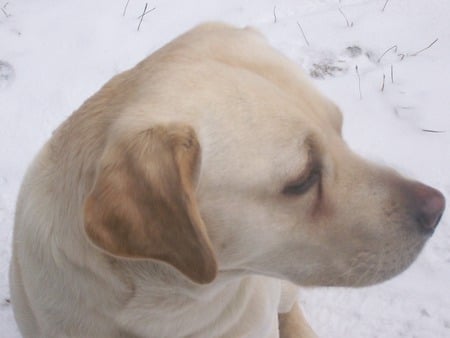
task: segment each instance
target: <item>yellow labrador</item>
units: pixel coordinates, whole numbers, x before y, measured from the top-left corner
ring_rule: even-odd
[[[220,24],[207,24],[196,28],[177,39],[131,69],[115,77],[59,127],[28,169],[18,198],[10,281],[15,318],[24,337],[38,338],[201,337],[315,337],[296,304],[297,286],[363,286],[383,281],[401,272],[411,264],[435,228],[444,209],[445,202],[441,193],[423,184],[405,179],[391,170],[369,163],[351,152],[341,137],[342,116],[337,107],[318,93],[295,65],[270,47],[261,35],[251,29],[238,29]]]

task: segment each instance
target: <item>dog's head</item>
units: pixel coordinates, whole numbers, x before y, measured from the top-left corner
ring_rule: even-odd
[[[240,30],[220,25],[206,25],[192,31],[164,48],[126,74],[131,79],[123,83],[136,86],[133,100],[113,126],[103,155],[99,161],[96,182],[85,203],[85,229],[90,240],[108,253],[119,257],[153,259],[168,263],[196,282],[205,283],[212,281],[218,272],[255,273],[286,279],[301,285],[334,285],[357,286],[372,284],[394,276],[410,265],[434,230],[444,209],[445,199],[437,190],[404,178],[392,170],[378,166],[359,157],[348,148],[341,136],[342,116],[338,108],[314,90],[302,73],[295,65],[271,49],[260,35],[249,29]]]

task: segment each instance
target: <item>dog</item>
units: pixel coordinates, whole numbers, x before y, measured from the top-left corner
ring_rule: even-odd
[[[23,336],[35,338],[90,337],[100,338],[175,337],[297,337],[317,337],[304,318],[297,302],[298,287],[319,286],[357,287],[375,284],[399,274],[413,262],[436,227],[445,207],[444,197],[439,191],[363,159],[350,150],[341,136],[342,115],[338,107],[312,87],[308,79],[296,65],[270,47],[262,35],[252,28],[239,29],[217,22],[198,26],[157,51],[132,69],[115,76],[63,123],[39,152],[26,173],[17,202],[10,273],[11,298],[16,321]]]

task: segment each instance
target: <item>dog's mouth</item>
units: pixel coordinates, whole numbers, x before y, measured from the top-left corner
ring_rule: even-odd
[[[335,227],[347,229],[344,233],[335,232],[328,237],[327,244],[324,248],[325,252],[317,265],[323,267],[307,281],[307,285],[358,287],[368,286],[389,280],[406,270],[417,258],[427,241],[433,234],[441,219],[445,208],[445,198],[440,192],[421,183],[403,180],[403,186],[400,190],[397,186],[392,196],[392,204],[384,212],[384,224],[373,224],[374,218],[366,219],[367,223],[361,221],[350,227],[340,226]],[[366,218],[363,212],[359,217]]]
[[[338,279],[343,286],[360,287],[368,286],[380,283],[390,279],[398,275],[407,269],[415,260],[422,250],[426,242],[426,238],[421,238],[417,237],[412,241],[407,241],[402,247],[386,246],[376,253],[364,252],[355,255],[353,259],[350,261],[349,268],[340,275]]]
[[[367,241],[367,247],[362,246],[356,250],[349,260],[348,268],[341,275],[340,282],[350,286],[367,286],[385,281],[401,273],[411,265],[420,253],[427,241],[435,231],[442,217],[445,207],[445,199],[442,193],[435,189],[421,183],[400,178],[393,185],[393,192],[391,197],[394,203],[393,212],[387,215],[387,223],[382,227],[382,231]]]

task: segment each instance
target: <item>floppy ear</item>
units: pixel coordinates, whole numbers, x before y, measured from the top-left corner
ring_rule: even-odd
[[[100,161],[100,166],[93,189],[85,200],[85,232],[93,244],[111,255],[127,258],[155,259],[170,264],[196,283],[207,283],[212,281],[217,273],[217,263],[203,222],[199,213],[194,193],[194,186],[200,160],[200,147],[194,132],[189,126],[175,125],[159,126],[141,132],[130,139],[121,141],[106,151]]]

